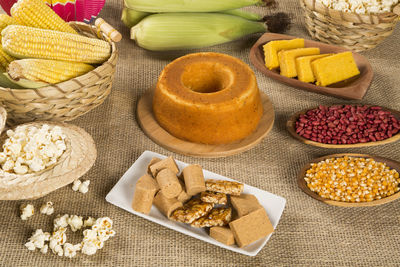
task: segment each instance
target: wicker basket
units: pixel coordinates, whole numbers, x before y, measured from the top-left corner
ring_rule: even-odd
[[[399,18],[400,12],[400,3],[395,7],[393,12],[389,12],[375,15],[371,14],[366,15],[353,13],[344,12],[328,8],[321,3],[314,0],[300,0],[300,4],[305,11],[305,19],[306,27],[312,38],[319,40],[323,42],[338,45],[354,51],[362,51],[374,48],[376,46],[392,33]]]
[[[103,103],[103,102],[110,93],[114,76],[118,55],[117,49],[115,43],[108,38],[106,34],[95,27],[81,22],[70,22],[71,26],[77,30],[82,35],[104,39],[110,43],[112,48],[112,52],[110,58],[105,62],[93,70],[83,75],[64,82],[37,89],[13,89],[0,87],[0,104],[7,110],[8,116],[7,123],[12,125],[19,123],[35,121],[70,121],[82,115]]]

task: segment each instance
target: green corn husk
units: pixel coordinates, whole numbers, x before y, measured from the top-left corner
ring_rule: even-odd
[[[221,13],[238,16],[248,20],[257,21],[261,21],[263,18],[264,17],[258,14],[246,11],[239,9],[233,9],[231,10],[227,10],[219,12]]]
[[[152,14],[156,14],[157,13],[152,13],[140,11],[135,10],[124,6],[121,17],[121,21],[125,24],[124,25],[130,28],[137,24],[138,23],[145,17]],[[231,9],[233,10],[228,10],[217,12],[220,13],[238,16],[249,20],[256,21],[261,21],[263,17],[261,15],[239,9]]]
[[[256,22],[247,20],[240,17],[225,14],[215,13],[165,13],[161,14],[156,14],[146,17],[138,24],[131,29],[131,39],[134,39],[140,47],[150,50],[158,51],[169,50],[189,49],[198,48],[215,45],[232,41],[249,34],[266,31],[266,26],[261,22]]]
[[[140,11],[155,13],[164,12],[215,12],[227,10],[235,9],[247,6],[256,5],[263,5],[265,0],[125,0],[125,5],[126,7]]]
[[[125,7],[124,7],[122,12],[121,19],[124,24],[125,25],[130,28],[137,24],[138,23],[145,17],[153,13],[151,13],[139,11]]]
[[[23,89],[27,87],[24,87],[12,80],[5,71],[5,70],[0,68],[0,87],[6,88],[19,89]]]

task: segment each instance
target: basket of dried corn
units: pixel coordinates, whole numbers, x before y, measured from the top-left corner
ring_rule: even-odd
[[[3,70],[0,75],[0,105],[4,106],[8,113],[8,123],[13,124],[34,121],[69,121],[74,119],[102,104],[111,91],[118,55],[117,49],[114,41],[119,41],[121,35],[102,19],[98,19],[95,26],[79,22],[66,23],[40,0],[19,0],[11,10],[13,22],[6,23],[6,27],[2,32],[2,48],[0,54],[5,53],[11,59],[3,57]],[[27,7],[22,4],[34,9],[34,12],[27,12]],[[33,7],[32,3],[42,6]],[[42,18],[46,18],[44,23]]]
[[[400,16],[400,4],[398,0],[380,1],[360,1],[338,0],[300,0],[300,3],[305,12],[305,21],[306,27],[312,38],[327,43],[338,45],[354,51],[362,51],[374,48],[392,33]]]

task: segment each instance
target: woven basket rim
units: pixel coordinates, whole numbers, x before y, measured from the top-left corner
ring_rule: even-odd
[[[107,65],[114,67],[115,63],[113,63],[118,54],[118,51],[115,43],[104,33],[100,32],[104,40],[108,42],[111,46],[111,54],[109,58],[99,66],[89,72],[66,81],[39,88],[33,89],[28,88],[22,89],[8,88],[0,86],[0,91],[4,92],[9,91],[14,95],[24,94],[33,92],[37,93],[40,91],[55,91],[59,92],[64,87],[68,87],[69,83],[73,83],[86,84],[82,81],[87,81],[89,78],[95,76],[98,80],[103,75],[99,75]],[[72,26],[76,27],[85,32],[91,33],[99,39],[101,39],[95,34],[99,32],[96,26],[88,24],[81,22],[73,21],[68,23]]]
[[[400,16],[393,12],[377,13],[363,14],[359,14],[352,12],[346,12],[330,8],[321,3],[316,0],[300,0],[304,7],[314,12],[317,12],[323,15],[328,16],[332,18],[339,19],[339,18],[344,21],[355,23],[373,24],[388,23],[395,23],[400,20]],[[400,2],[394,6],[395,7],[400,6]]]

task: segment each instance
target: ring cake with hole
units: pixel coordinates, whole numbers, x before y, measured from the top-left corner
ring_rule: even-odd
[[[177,59],[166,66],[159,77],[153,99],[153,111],[156,119],[163,128],[175,137],[197,143],[210,144],[226,144],[242,139],[251,134],[257,127],[263,113],[263,108],[255,75],[248,65],[236,58],[223,54],[207,52],[190,54]]]

